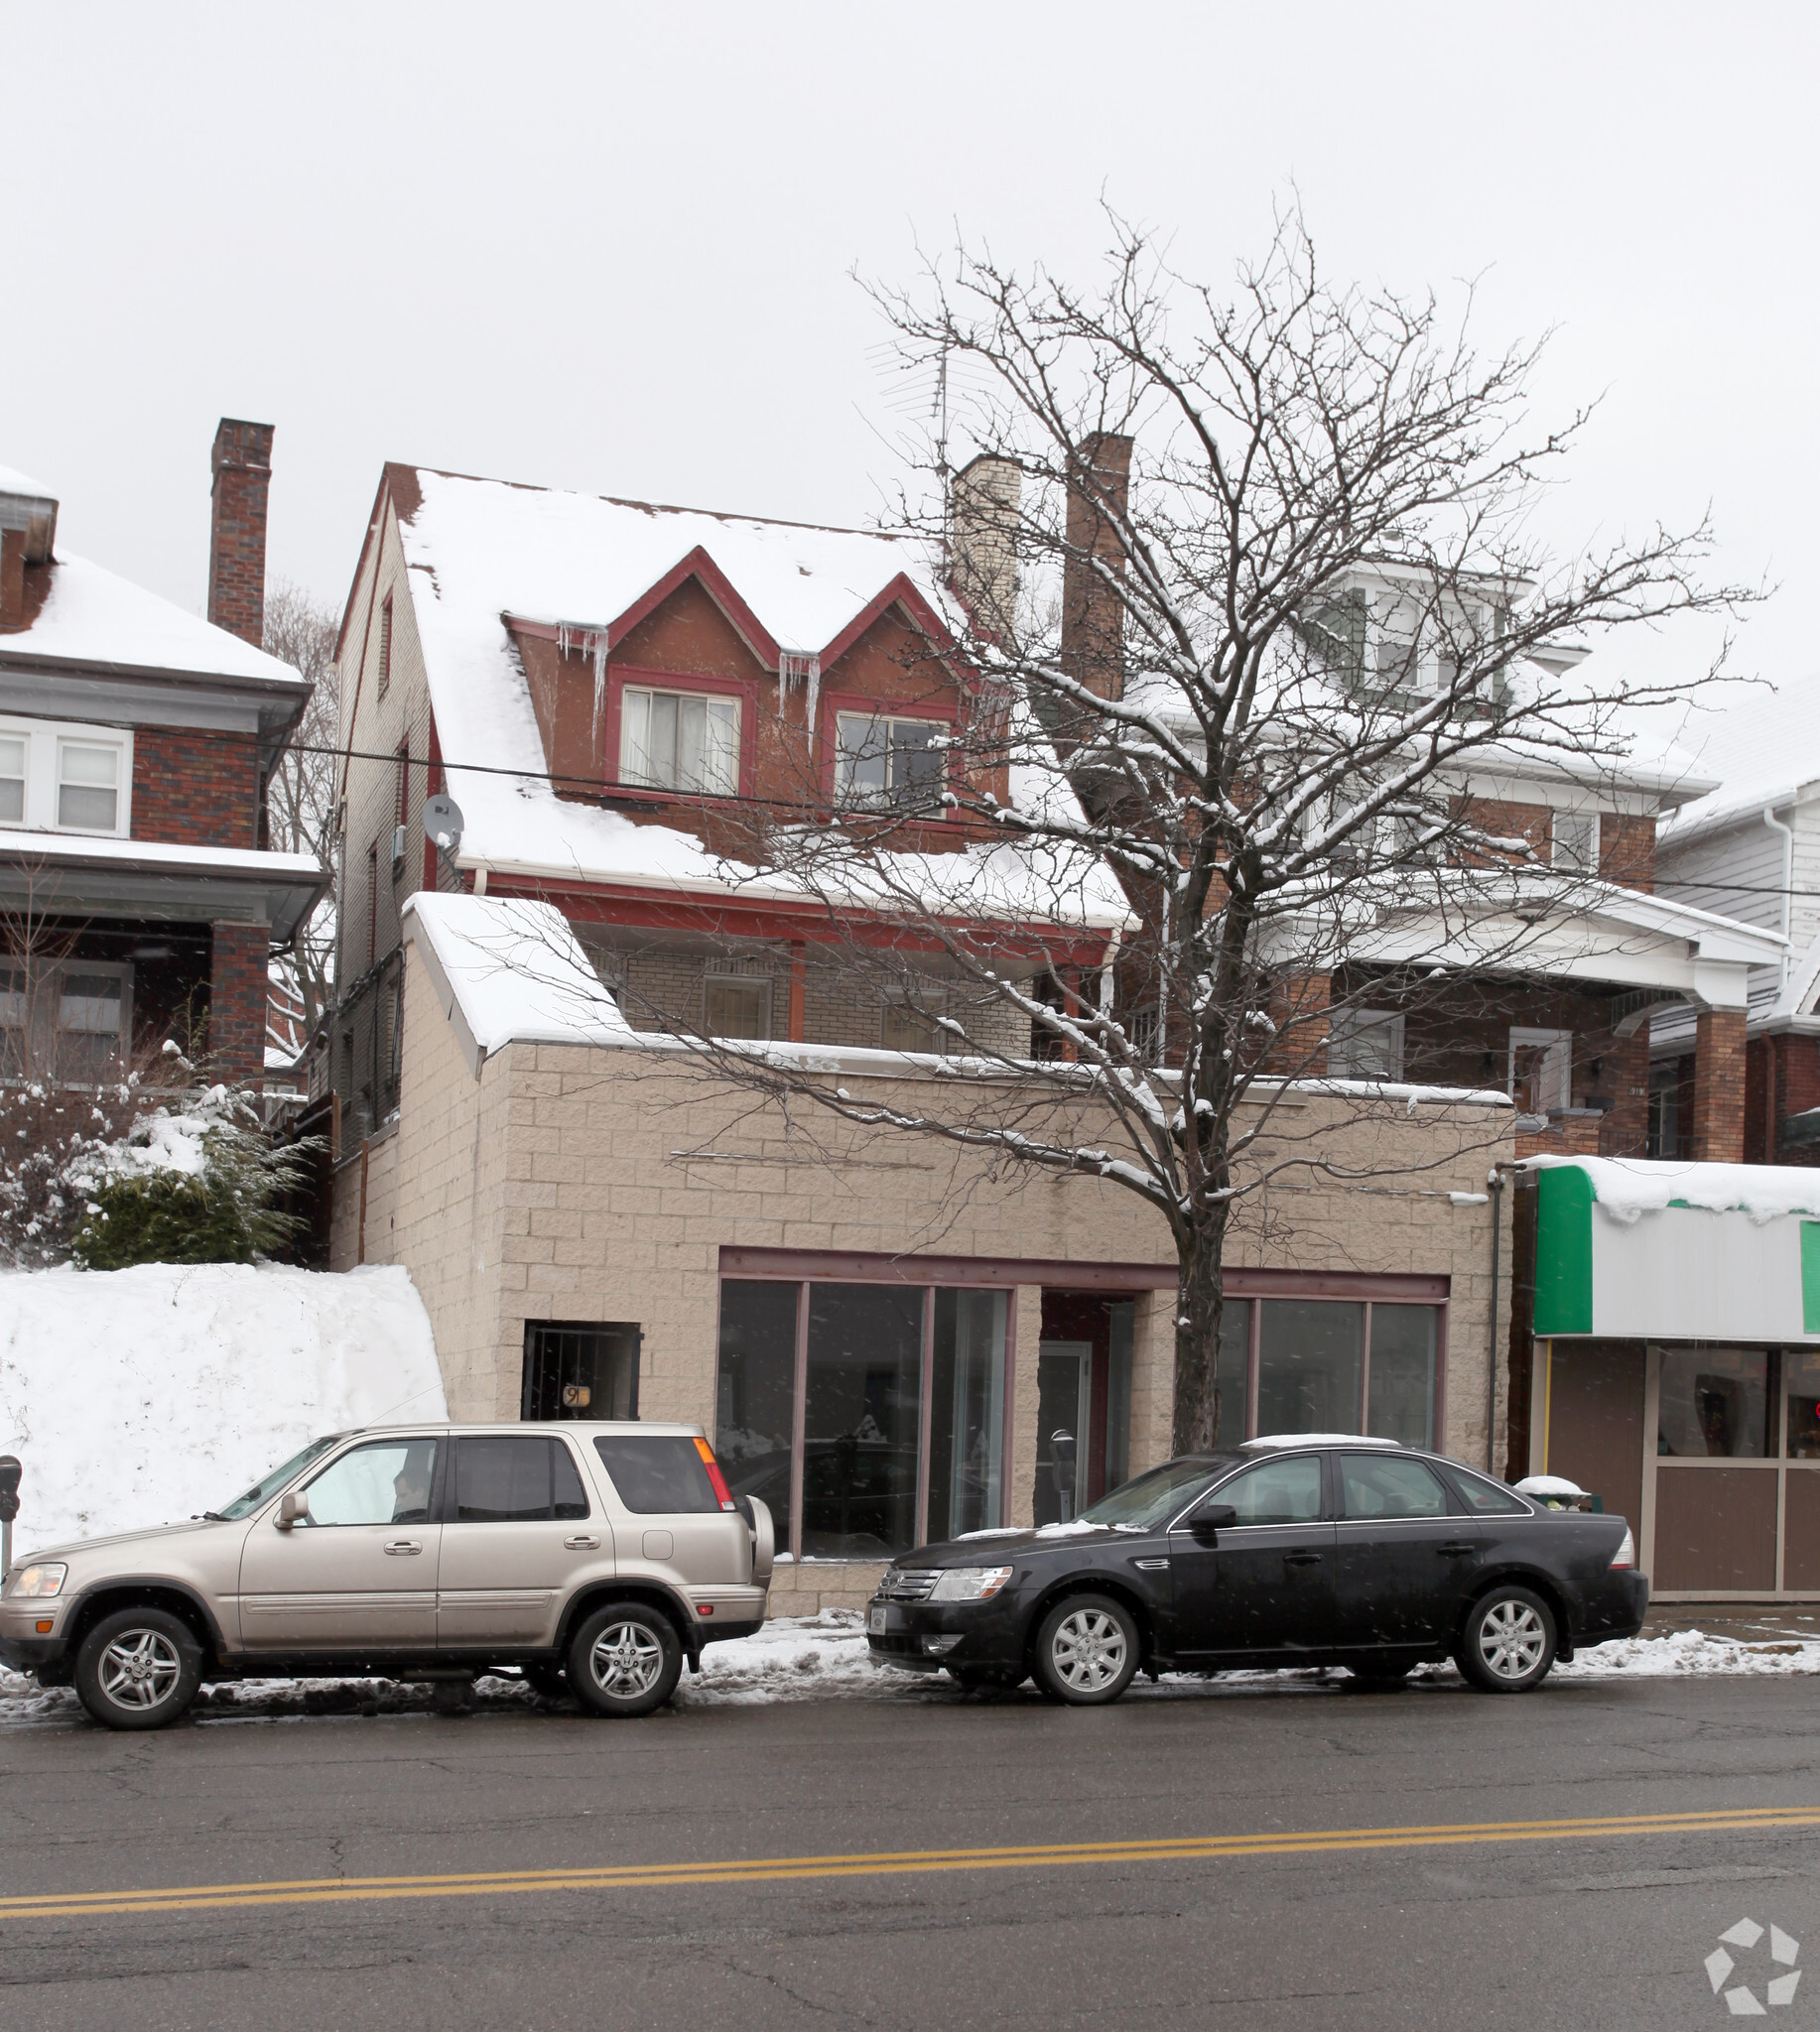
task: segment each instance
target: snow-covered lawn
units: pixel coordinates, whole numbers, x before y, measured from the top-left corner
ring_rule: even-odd
[[[815,1617],[775,1620],[754,1636],[708,1647],[700,1676],[684,1675],[674,1705],[686,1711],[786,1702],[860,1700],[870,1703],[957,1702],[965,1698],[946,1676],[912,1674],[873,1665],[858,1615],[830,1609]],[[1704,1675],[1820,1675],[1820,1639],[1743,1642],[1697,1630],[1601,1646],[1554,1670],[1554,1682]],[[193,1713],[201,1724],[267,1722],[325,1716],[430,1715],[436,1707],[432,1690],[423,1684],[353,1680],[255,1680],[207,1690]],[[1211,1681],[1189,1675],[1167,1675],[1154,1687],[1140,1678],[1127,1700],[1227,1699],[1249,1695],[1342,1695],[1351,1683],[1345,1672],[1232,1673]],[[89,1727],[71,1690],[41,1690],[27,1678],[0,1670],[0,1729]],[[477,1684],[472,1712],[481,1715],[571,1710],[546,1704],[515,1679],[490,1676]],[[1438,1691],[1460,1685],[1452,1666],[1419,1667],[1415,1680]],[[1017,1695],[986,1698],[1035,1701],[1027,1687]]]
[[[14,1551],[181,1519],[229,1499],[318,1435],[353,1425],[447,1415],[430,1323],[406,1270],[375,1267],[334,1275],[279,1266],[150,1265],[117,1272],[0,1272],[0,1452],[16,1453],[25,1467]]]

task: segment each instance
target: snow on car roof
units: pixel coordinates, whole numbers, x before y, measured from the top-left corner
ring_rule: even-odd
[[[1242,1443],[1240,1452],[1275,1450],[1300,1447],[1341,1445],[1402,1451],[1401,1443],[1386,1439],[1365,1436],[1354,1433],[1303,1433],[1281,1435],[1259,1436]]]

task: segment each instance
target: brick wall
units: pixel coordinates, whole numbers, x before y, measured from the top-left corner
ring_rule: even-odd
[[[176,844],[251,848],[257,844],[258,778],[253,744],[246,736],[189,728],[141,726],[135,730],[133,745],[132,833],[135,838]]]
[[[1636,890],[1653,892],[1655,883],[1656,819],[1602,813],[1600,819],[1600,872],[1606,880]]]
[[[274,427],[222,418],[211,449],[212,505],[207,620],[260,647],[263,638],[267,512]]]
[[[406,1002],[404,1087],[395,1161],[368,1171],[365,1258],[406,1263],[429,1310],[454,1417],[515,1418],[526,1319],[638,1320],[644,1332],[641,1413],[714,1424],[720,1246],[729,1245],[1173,1263],[1167,1226],[1132,1195],[1099,1181],[991,1180],[983,1163],[946,1146],[865,1134],[818,1119],[813,1137],[693,1068],[627,1051],[517,1044],[489,1057],[474,1079],[416,957]],[[1511,1154],[1505,1110],[1425,1108],[1357,1118],[1326,1096],[1287,1096],[1272,1119],[1278,1142],[1326,1127],[1336,1163],[1376,1174],[1369,1197],[1318,1179],[1279,1194],[1243,1219],[1228,1250],[1234,1264],[1449,1274],[1452,1280],[1444,1448],[1468,1460],[1485,1460],[1492,1209],[1450,1205],[1447,1192],[1482,1193],[1488,1163]],[[1132,1469],[1166,1454],[1173,1355],[1168,1298],[1140,1303],[1134,1358]],[[772,1598],[778,1611],[862,1598],[878,1570],[859,1567],[781,1569]],[[1018,1305],[1013,1470],[1033,1465],[1035,1362],[1029,1358],[1042,1311],[1033,1294]],[[344,1196],[359,1189],[357,1164],[336,1172],[336,1269],[350,1263]],[[904,1082],[852,1076],[854,1092],[883,1096]]]
[[[1746,1096],[1746,1017],[1743,1011],[1705,1010],[1697,1018],[1693,1109],[1692,1156],[1695,1162],[1739,1162],[1743,1161]]]
[[[218,922],[213,925],[209,1004],[209,1051],[224,1079],[254,1080],[262,1080],[266,1025],[270,928],[263,924]]]

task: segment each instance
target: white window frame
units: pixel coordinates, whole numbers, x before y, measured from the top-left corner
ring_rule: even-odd
[[[619,748],[616,779],[620,785],[680,796],[738,797],[743,757],[743,701],[738,694],[684,686],[626,685],[621,688],[619,702]],[[708,704],[732,708],[731,782],[724,788],[683,783],[665,784],[635,772],[630,751],[631,729],[628,701],[634,698],[700,700]]]
[[[1329,1077],[1374,1080],[1389,1083],[1401,1082],[1405,1073],[1405,1020],[1401,1011],[1342,1006],[1329,1011]],[[1393,1071],[1358,1073],[1344,1063],[1348,1050],[1374,1032],[1382,1032],[1389,1041]]]
[[[713,991],[733,989],[754,991],[760,999],[762,1029],[754,1035],[758,1040],[772,1038],[773,982],[770,976],[763,974],[716,972],[705,976],[703,1009],[705,1035],[717,1036],[722,1034],[715,1030],[711,1010]]]
[[[1599,812],[1556,809],[1550,814],[1550,859],[1553,866],[1589,876],[1598,875],[1601,858],[1601,817]],[[1568,841],[1561,835],[1560,828],[1565,821],[1577,825],[1584,823],[1589,826],[1586,860],[1582,862],[1566,851]]]
[[[120,1018],[117,1049],[107,1079],[123,1073],[131,1052],[134,1005],[135,968],[127,961],[73,957],[42,962],[0,954],[0,971],[20,970],[27,973],[29,984],[22,997],[23,1007],[16,1012],[11,1007],[11,990],[0,1001],[0,1019],[6,1029],[24,1032],[27,1078],[42,1078],[42,1068],[55,1062],[65,980],[72,976],[103,977],[118,981]],[[24,1018],[17,1024],[4,1019],[16,1013]],[[58,1081],[86,1086],[88,1081],[68,1082]]]
[[[1574,1034],[1571,1030],[1513,1027],[1509,1030],[1506,1092],[1514,1098],[1517,1055],[1521,1049],[1537,1048],[1544,1052],[1544,1074],[1548,1079],[1549,1090],[1542,1095],[1545,1104],[1540,1111],[1551,1114],[1571,1106]]]
[[[935,738],[952,739],[955,729],[952,720],[924,713],[896,712],[871,713],[840,710],[835,714],[834,785],[836,805],[841,808],[908,812],[924,809],[939,813],[946,809],[942,799],[949,783],[948,759],[951,749],[937,750],[942,764],[941,779],[927,808],[899,801],[891,779],[892,731],[899,725],[929,728]],[[842,727],[848,723],[885,728],[886,783],[881,793],[856,791],[846,770],[851,758],[842,739]]]
[[[18,776],[13,776],[10,771],[0,777],[0,783],[19,783],[22,806],[18,817],[0,816],[0,825],[9,828],[25,826],[27,812],[27,796],[30,779],[31,759],[31,740],[22,732],[15,732],[0,724],[0,741],[9,744],[17,742],[22,750]]]
[[[23,738],[25,746],[25,787],[24,816],[15,828],[76,836],[125,838],[131,835],[134,736],[131,729],[69,721],[32,719],[0,714],[0,738]],[[113,749],[117,755],[116,824],[111,827],[63,825],[58,817],[63,773],[62,758],[65,745]]]

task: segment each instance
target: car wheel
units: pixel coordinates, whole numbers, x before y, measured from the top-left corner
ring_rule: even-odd
[[[1513,1585],[1494,1588],[1470,1608],[1456,1658],[1463,1675],[1483,1692],[1505,1694],[1525,1692],[1540,1683],[1555,1661],[1557,1638],[1554,1617],[1546,1602],[1535,1592]]]
[[[672,1624],[661,1611],[639,1602],[619,1602],[598,1610],[584,1619],[569,1648],[566,1671],[567,1691],[587,1710],[599,1715],[634,1716],[650,1713],[670,1700],[680,1677],[683,1661],[680,1640]]]
[[[1081,1594],[1065,1597],[1042,1621],[1036,1644],[1036,1675],[1039,1686],[1056,1700],[1071,1705],[1105,1705],[1119,1698],[1129,1684],[1139,1664],[1139,1638],[1134,1616],[1120,1603],[1105,1595]]]
[[[101,1618],[80,1643],[73,1680],[82,1705],[91,1717],[106,1727],[124,1730],[159,1728],[175,1720],[191,1707],[199,1686],[203,1653],[193,1631],[178,1616],[159,1608],[132,1608]]]

